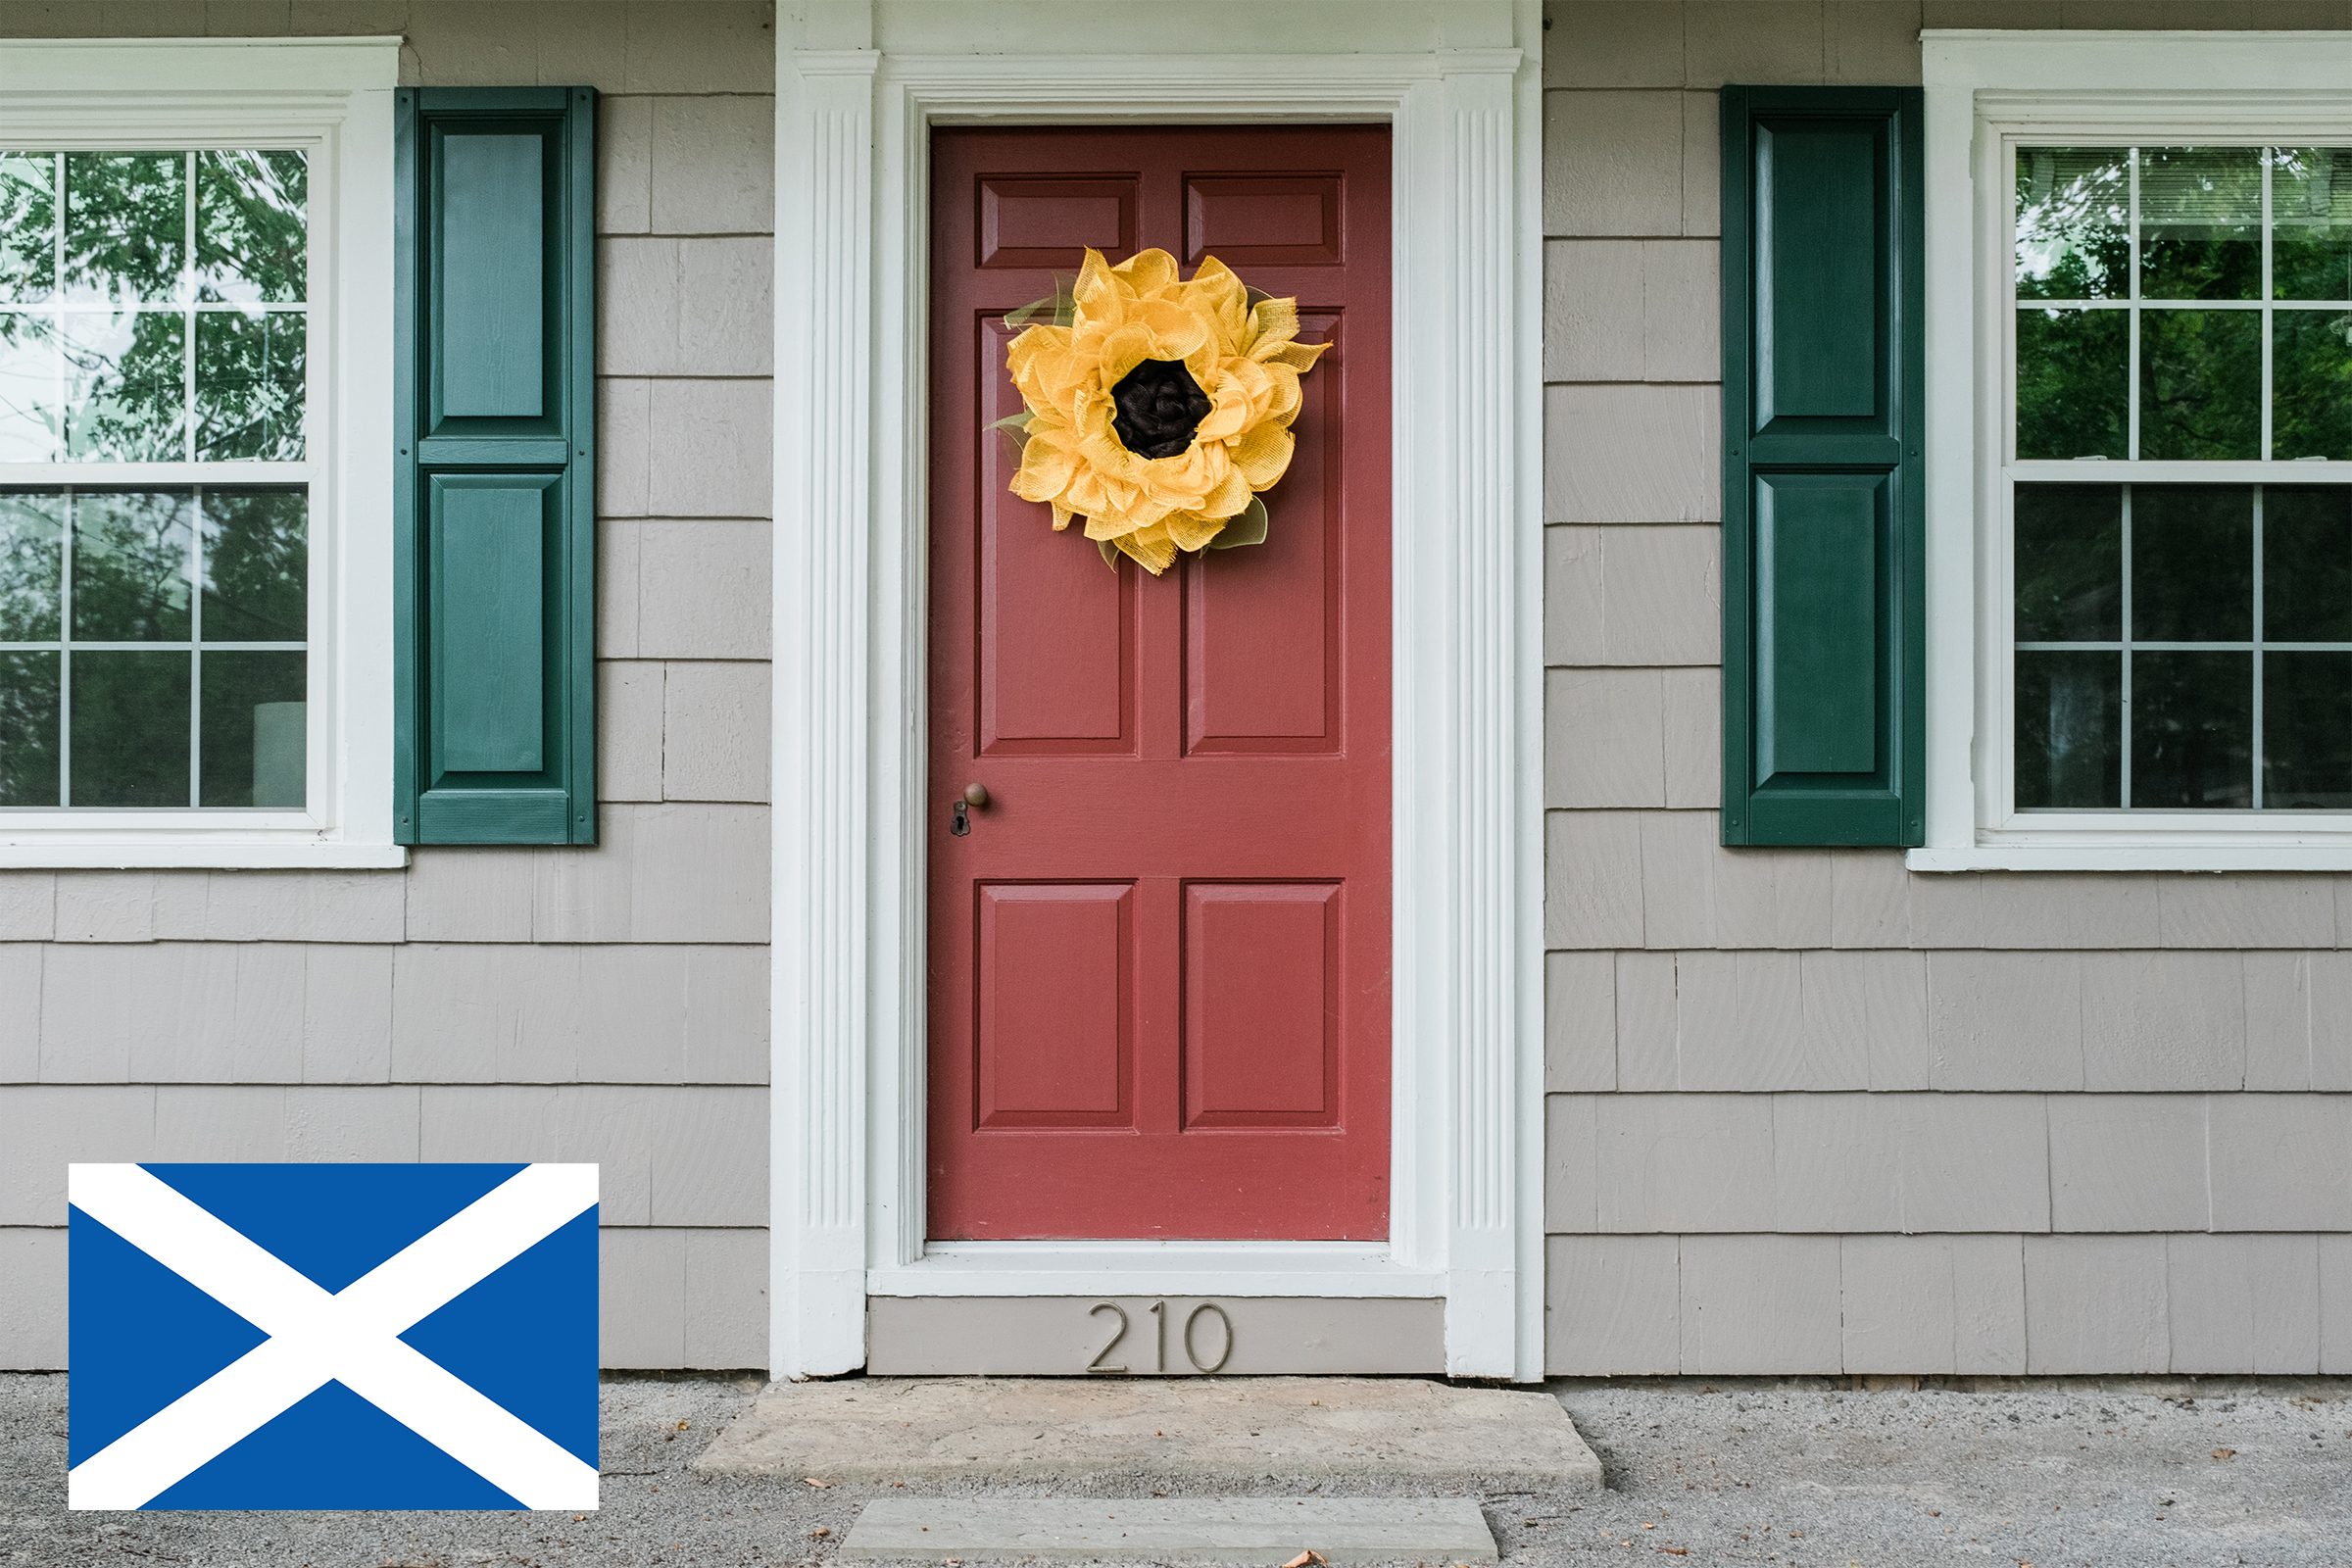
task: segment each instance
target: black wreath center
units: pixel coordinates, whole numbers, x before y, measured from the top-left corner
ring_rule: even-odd
[[[1213,405],[1181,361],[1145,359],[1111,388],[1115,406],[1113,424],[1118,440],[1131,452],[1146,459],[1161,459],[1181,455],[1191,444],[1197,429]]]

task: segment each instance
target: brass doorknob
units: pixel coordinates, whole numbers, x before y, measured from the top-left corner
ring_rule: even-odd
[[[976,808],[986,808],[990,799],[989,793],[985,786],[976,781],[967,785],[962,793],[962,799],[970,807]]]

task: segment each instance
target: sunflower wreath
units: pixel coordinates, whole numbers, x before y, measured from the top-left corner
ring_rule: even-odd
[[[1017,314],[1012,323],[1048,317],[1023,329],[1007,348],[1007,367],[1027,410],[1001,423],[1021,439],[1021,463],[1009,488],[1022,499],[1050,504],[1056,531],[1078,516],[1110,564],[1123,553],[1156,576],[1182,552],[1260,543],[1267,533],[1263,493],[1282,478],[1295,449],[1291,426],[1300,407],[1299,377],[1330,345],[1298,343],[1298,303],[1250,291],[1225,264],[1205,256],[1188,281],[1167,250],[1148,249],[1113,267],[1090,247],[1074,287]]]

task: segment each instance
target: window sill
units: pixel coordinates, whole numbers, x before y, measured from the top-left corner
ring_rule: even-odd
[[[408,865],[408,850],[400,845],[285,838],[219,837],[133,838],[42,833],[0,838],[0,869],[240,869],[272,870],[396,869]]]
[[[2132,871],[2183,872],[2324,872],[2352,870],[2352,837],[2324,841],[2229,843],[2141,841],[2130,843],[2002,843],[1911,849],[1906,854],[1906,868],[1914,872],[2040,871],[2044,872]]]

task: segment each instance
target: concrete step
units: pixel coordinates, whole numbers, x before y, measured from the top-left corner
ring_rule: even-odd
[[[1310,1551],[1329,1563],[1489,1563],[1497,1560],[1496,1544],[1476,1500],[1458,1497],[1260,1498],[882,1498],[866,1505],[839,1554],[845,1559],[1007,1560],[1283,1564]]]
[[[870,1482],[1070,1481],[1122,1490],[1257,1491],[1335,1481],[1379,1483],[1379,1490],[1466,1486],[1599,1490],[1601,1467],[1555,1397],[1539,1391],[1452,1386],[1433,1379],[1271,1378],[1147,1379],[850,1379],[770,1386],[722,1432],[697,1463],[709,1473]]]

